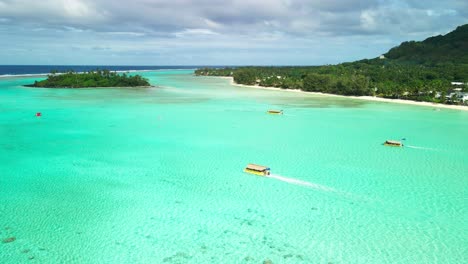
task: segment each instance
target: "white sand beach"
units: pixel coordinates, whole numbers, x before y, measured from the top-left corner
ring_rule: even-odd
[[[299,89],[283,89],[275,87],[266,87],[255,85],[247,85],[239,84],[235,83],[233,77],[221,77],[219,78],[229,79],[232,85],[241,87],[245,87],[259,89],[272,90],[288,92],[292,92],[319,95],[330,96],[348,98],[363,100],[380,102],[395,103],[413,105],[430,107],[439,108],[451,109],[456,110],[468,111],[468,106],[458,105],[450,105],[442,104],[427,102],[421,102],[409,100],[395,99],[367,96],[349,96],[330,94],[324,93],[303,91]]]

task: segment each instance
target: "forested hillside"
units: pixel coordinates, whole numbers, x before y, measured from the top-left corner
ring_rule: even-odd
[[[442,35],[431,37],[421,42],[414,41],[404,42],[399,46],[391,49],[385,56],[390,59],[405,62],[409,62],[429,64],[446,63],[468,63],[468,24],[466,25],[460,26],[455,30],[443,36]]]

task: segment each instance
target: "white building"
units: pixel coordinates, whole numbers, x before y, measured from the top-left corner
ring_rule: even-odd
[[[461,98],[462,102],[465,104],[467,104],[468,102],[468,93],[464,93]]]
[[[464,104],[468,104],[468,93],[459,91],[455,91],[446,96],[446,99],[449,101],[457,102],[461,102]],[[457,99],[453,99],[454,96]]]

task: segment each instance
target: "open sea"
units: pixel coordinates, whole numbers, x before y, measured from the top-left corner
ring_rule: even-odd
[[[0,78],[0,263],[265,263],[404,263],[467,263],[468,253],[467,195],[468,185],[468,112],[407,105],[231,86],[228,79],[193,76],[193,70],[160,70],[141,72],[156,88],[61,89],[26,88],[22,86],[43,78],[30,76],[4,76]],[[249,162],[271,167],[272,177],[260,177],[242,172]],[[403,140],[405,148],[386,147],[381,144],[388,139]],[[1,72],[0,75],[47,73],[50,69],[38,69],[37,72]],[[285,114],[277,116],[265,114],[268,109],[283,109]],[[112,70],[158,70],[153,67],[142,69],[134,68]]]

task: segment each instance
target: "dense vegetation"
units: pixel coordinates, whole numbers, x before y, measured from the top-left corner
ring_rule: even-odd
[[[148,80],[138,75],[130,76],[124,73],[120,74],[106,70],[97,70],[84,73],[78,73],[71,71],[64,73],[58,73],[54,71],[48,75],[47,79],[42,81],[37,81],[33,84],[27,86],[36,87],[61,88],[75,88],[98,87],[131,87],[150,86]]]
[[[457,63],[468,63],[468,24],[466,24],[449,33],[444,36],[440,35],[429,38],[421,42],[412,41],[404,42],[399,46],[392,49],[387,53],[385,55],[387,58],[400,61],[429,64],[444,62]]]
[[[219,76],[233,76],[236,83],[251,85],[266,86],[345,95],[354,95],[361,96],[365,95],[447,103],[461,103],[457,97],[461,94],[452,93],[454,88],[459,88],[466,92],[468,80],[468,24],[446,35],[430,38],[422,42],[406,42],[398,47],[392,49],[386,54],[386,58],[379,58],[335,65],[300,67],[242,67],[218,69],[203,68],[196,71],[196,75]],[[458,87],[452,85],[451,82],[462,82],[466,84]]]

